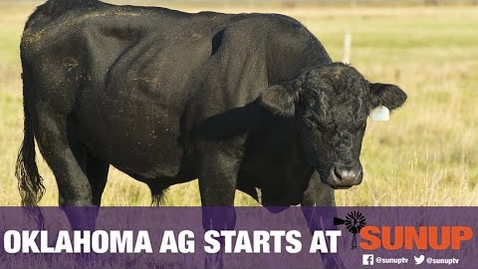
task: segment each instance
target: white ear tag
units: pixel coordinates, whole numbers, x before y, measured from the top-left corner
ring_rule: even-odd
[[[372,110],[370,116],[373,121],[389,121],[389,117],[390,112],[388,108],[384,106],[379,106]]]

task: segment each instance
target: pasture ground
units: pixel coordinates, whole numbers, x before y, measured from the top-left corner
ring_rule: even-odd
[[[309,6],[257,5],[249,4],[228,6],[224,4],[191,5],[172,4],[167,7],[195,12],[204,9],[228,12],[273,12],[287,14],[297,18],[320,39],[334,60],[341,61],[343,36],[349,30],[352,34],[351,63],[371,81],[391,82],[399,85],[409,94],[409,100],[403,108],[392,114],[390,123],[369,122],[363,145],[362,158],[365,175],[363,184],[348,191],[336,191],[337,205],[408,205],[419,206],[442,205],[478,205],[478,75],[478,6],[377,6],[373,7],[351,6]],[[0,6],[0,205],[19,205],[20,201],[14,171],[18,149],[22,139],[22,83],[20,78],[19,41],[24,24],[36,4],[21,2],[1,2]],[[102,201],[104,205],[139,205],[146,206],[150,204],[150,193],[146,186],[111,168],[108,184]],[[200,205],[196,181],[171,187],[167,195],[165,205]],[[39,156],[38,161],[48,191],[42,200],[41,205],[57,205],[58,194],[55,181],[45,162]],[[238,191],[235,202],[239,205],[256,205],[255,201]]]

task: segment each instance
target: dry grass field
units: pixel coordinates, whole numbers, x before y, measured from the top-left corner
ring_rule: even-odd
[[[350,31],[352,35],[351,64],[372,81],[392,82],[399,85],[409,94],[409,100],[403,108],[392,114],[390,122],[370,122],[365,136],[361,158],[365,172],[364,182],[360,186],[336,193],[338,205],[411,205],[418,206],[441,205],[478,205],[478,6],[383,6],[379,7],[345,6],[298,6],[293,7],[244,4],[231,6],[223,4],[213,4],[189,6],[184,4],[173,4],[168,7],[194,12],[205,9],[228,12],[273,12],[286,14],[297,18],[316,35],[336,61],[341,61],[344,32]],[[19,41],[24,24],[35,5],[31,3],[2,2],[0,9],[0,205],[19,205],[20,201],[14,171],[16,157],[22,138],[22,84],[20,78]],[[102,201],[104,205],[150,205],[150,195],[146,186],[111,168],[108,184]],[[196,181],[170,188],[165,205],[200,205]],[[58,196],[55,180],[45,162],[38,157],[40,171],[44,178],[47,192],[42,201],[41,205],[56,205]],[[236,205],[256,205],[255,201],[237,191]]]

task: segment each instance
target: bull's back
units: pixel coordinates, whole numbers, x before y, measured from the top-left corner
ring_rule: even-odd
[[[32,16],[27,24],[22,40],[22,61],[34,80],[36,101],[50,104],[58,113],[72,114],[77,122],[81,140],[100,157],[124,171],[144,178],[165,177],[176,177],[184,163],[185,145],[189,141],[184,141],[185,133],[208,117],[223,113],[230,109],[243,106],[255,99],[271,83],[277,83],[294,78],[300,72],[321,61],[313,54],[300,52],[308,46],[314,49],[316,39],[294,20],[282,16],[254,14],[243,14],[233,15],[214,13],[189,14],[160,8],[119,7],[92,0],[55,0],[49,1]],[[331,60],[325,54],[324,61]]]
[[[29,75],[34,79],[36,102],[48,103],[58,114],[72,114],[78,125],[78,131],[83,142],[99,156],[125,171],[145,178],[162,176],[174,177],[180,169],[184,150],[179,140],[181,136],[180,120],[191,92],[192,80],[198,76],[196,72],[211,54],[211,37],[236,16],[212,13],[194,15],[157,8],[117,7],[94,1],[83,1],[85,5],[63,10],[64,15],[48,17],[41,12],[51,11],[53,7],[39,9],[29,20],[22,39],[22,59]],[[61,5],[70,1],[51,1],[44,5]]]

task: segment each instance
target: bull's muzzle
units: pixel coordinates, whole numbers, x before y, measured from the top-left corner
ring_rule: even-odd
[[[344,189],[349,188],[355,185],[359,185],[362,181],[362,169],[360,165],[351,168],[345,167],[333,166],[330,171],[329,178],[329,185],[334,188],[339,189]]]

